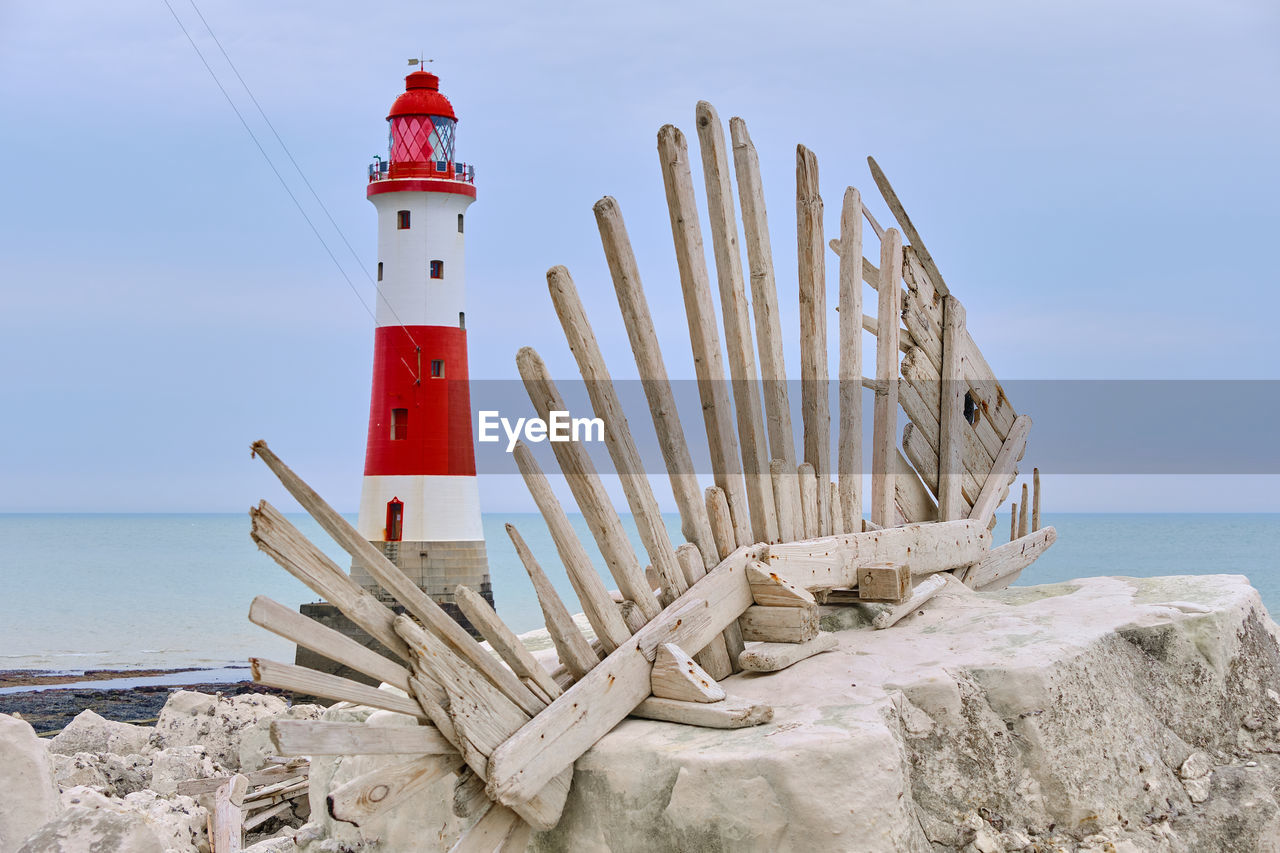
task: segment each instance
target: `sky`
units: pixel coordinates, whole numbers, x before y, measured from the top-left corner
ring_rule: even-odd
[[[262,437],[341,510],[356,507],[367,423],[373,323],[358,297],[372,303],[376,216],[364,196],[366,163],[386,149],[385,111],[402,89],[407,57],[428,56],[459,116],[458,155],[477,167],[478,199],[467,218],[467,322],[473,378],[513,381],[517,347],[536,346],[556,376],[577,376],[544,285],[548,266],[570,267],[615,377],[635,376],[590,206],[604,194],[616,196],[626,216],[672,377],[693,377],[655,145],[658,127],[674,122],[695,142],[694,107],[699,98],[746,120],[760,155],[791,368],[798,371],[794,220],[794,146],[801,142],[818,153],[828,236],[836,236],[843,187],[857,185],[881,222],[891,222],[864,161],[873,154],[893,182],[952,289],[966,304],[970,330],[1001,379],[1280,380],[1275,348],[1280,296],[1273,253],[1280,191],[1280,7],[1268,2],[820,3],[471,3],[446,9],[424,3],[204,2],[198,7],[329,213],[321,211],[187,0],[101,3],[0,0],[0,162],[8,169],[0,204],[0,512],[233,512],[281,493],[247,447]],[[1280,468],[1261,474],[1114,475],[1046,473],[1046,505],[1065,511],[1280,511]],[[203,66],[172,13],[181,20],[342,266],[340,272]],[[514,476],[482,477],[483,509],[523,511],[533,507]],[[1213,400],[1224,443],[1251,414]],[[1242,383],[1243,394],[1275,394],[1273,383]],[[828,255],[829,303],[835,303],[835,255]],[[1107,412],[1083,412],[1105,434]]]

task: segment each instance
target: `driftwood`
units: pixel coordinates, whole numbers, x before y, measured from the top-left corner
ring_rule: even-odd
[[[828,396],[825,259],[823,232],[823,204],[818,185],[818,165],[816,155],[801,144],[796,151],[797,254],[798,260],[802,409],[804,433],[804,462],[812,466],[813,474],[824,483],[829,479],[830,419]],[[814,522],[826,515],[828,494],[817,494],[817,510],[813,518]],[[810,537],[826,533],[821,522],[811,527],[806,519],[806,535]]]
[[[747,608],[738,620],[745,641],[794,643],[802,643],[817,636],[819,629],[819,617],[816,603],[798,606],[784,606],[780,607],[753,605]]]
[[[946,574],[937,574],[925,579],[916,585],[908,599],[875,616],[872,623],[873,629],[882,630],[888,628],[915,611],[946,585]]]
[[[458,750],[433,726],[369,726],[364,724],[297,720],[274,720],[270,729],[272,742],[280,755],[403,754],[434,755],[456,754]]]
[[[754,726],[769,722],[773,715],[773,708],[767,704],[755,703],[728,695],[724,700],[712,703],[687,702],[656,697],[650,697],[642,702],[633,710],[631,715],[640,718],[718,729],[734,729]]]
[[[533,681],[549,701],[559,696],[562,691],[544,667],[536,661],[520,640],[501,620],[498,615],[483,597],[464,585],[458,585],[455,592],[455,601],[465,616],[489,643],[491,647],[520,679]]]
[[[816,637],[800,643],[782,643],[766,642],[756,643],[746,648],[739,659],[743,669],[756,672],[771,672],[780,670],[821,652],[833,649],[838,644],[835,635],[830,633],[820,633]]]
[[[328,811],[334,819],[360,826],[387,809],[393,808],[397,803],[425,789],[444,776],[461,768],[463,760],[455,753],[451,755],[427,755],[395,765],[378,769],[355,778],[332,790],[326,797]]]
[[[939,473],[938,511],[940,520],[954,520],[966,516],[965,500],[961,492],[964,448],[963,441],[966,425],[964,413],[965,390],[960,340],[965,331],[965,310],[958,300],[949,295],[944,298],[943,359],[940,388]]]
[[[725,698],[725,692],[707,672],[695,662],[693,658],[673,643],[665,643],[658,647],[651,675],[651,694],[659,698],[704,703],[719,701]]]
[[[426,716],[417,703],[398,694],[344,678],[295,665],[279,663],[262,658],[251,658],[249,662],[254,681],[272,687],[340,701],[347,701],[405,714],[426,720]]]
[[[842,523],[842,530],[832,532],[852,531],[860,526],[862,518],[862,471],[863,465],[862,436],[862,334],[866,319],[862,311],[862,201],[858,189],[849,186],[843,199],[839,256],[839,408],[838,463],[839,513]],[[859,318],[864,318],[863,324],[859,326]],[[872,331],[879,331],[876,323]]]
[[[599,660],[584,636],[580,632],[563,602],[521,536],[513,525],[507,524],[506,529],[535,589],[544,617],[544,621],[556,649],[559,660],[577,677],[585,675]]]
[[[889,228],[881,245],[881,283],[878,308],[879,328],[876,350],[876,379],[879,384],[875,393],[873,432],[871,521],[884,527],[893,524],[895,450],[898,398],[898,340],[899,292],[897,282],[901,276],[901,240],[896,230]]]
[[[993,549],[981,560],[969,568],[964,577],[965,583],[978,590],[987,591],[1004,588],[1014,581],[1020,573],[1056,541],[1056,528],[1048,526]]]
[[[860,599],[866,601],[884,601],[896,603],[904,601],[912,591],[911,571],[906,564],[883,563],[864,565],[857,570],[857,586]]]
[[[221,853],[238,853],[243,847],[243,826],[244,816],[242,804],[248,785],[247,779],[242,775],[237,774],[228,780],[216,790],[214,808],[211,815],[212,827],[211,839],[213,849]]]

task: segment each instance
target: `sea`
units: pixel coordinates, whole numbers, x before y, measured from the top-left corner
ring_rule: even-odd
[[[292,662],[292,645],[248,622],[247,613],[254,596],[265,595],[292,609],[317,597],[264,554],[249,539],[249,518],[242,514],[0,514],[0,670],[39,670],[76,673],[91,669],[162,669],[186,667],[215,670],[242,667],[251,656]],[[1049,583],[1094,575],[1149,576],[1222,573],[1247,575],[1272,614],[1280,613],[1280,514],[1051,514],[1042,520],[1058,529],[1057,543],[1025,572],[1018,585]],[[501,513],[483,516],[493,589],[499,614],[516,633],[542,627],[541,613],[529,581],[503,528],[514,522],[570,607],[577,604],[545,525],[537,514]],[[307,515],[294,515],[290,519],[341,566],[350,562]],[[609,588],[614,587],[580,515],[572,519]],[[633,521],[622,518],[638,554],[644,554]],[[674,541],[680,541],[678,515],[665,516]],[[1007,528],[996,527],[996,545],[1008,538]]]

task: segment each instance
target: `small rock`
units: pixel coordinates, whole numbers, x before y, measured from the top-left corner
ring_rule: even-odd
[[[108,779],[101,766],[102,762],[97,755],[82,752],[72,755],[52,754],[51,758],[53,763],[55,781],[63,791],[81,786],[109,787]]]
[[[1183,784],[1189,797],[1193,803],[1200,803],[1204,802],[1209,798],[1211,785],[1211,776],[1207,775],[1199,778],[1183,780]]]
[[[988,829],[984,827],[978,830],[971,844],[978,853],[1005,853],[1005,849],[996,836]]]
[[[53,766],[45,742],[38,738],[30,724],[7,715],[0,715],[0,818],[0,851],[15,850],[31,833],[58,815],[62,808],[59,789],[54,780]]]
[[[1193,753],[1183,762],[1178,771],[1179,777],[1184,780],[1197,779],[1207,776],[1212,770],[1213,764],[1211,759],[1206,753],[1198,751]]]
[[[150,789],[130,794],[124,798],[123,808],[145,815],[160,838],[167,851],[181,851],[193,853],[210,853],[210,842],[207,830],[208,810],[198,804],[193,798],[185,796],[163,797]]]
[[[168,853],[155,828],[145,815],[117,807],[72,806],[64,811],[56,818],[44,824],[19,847],[16,853],[69,853],[76,851],[123,853]]]
[[[222,775],[229,775],[227,771],[213,761],[205,747],[197,745],[171,747],[155,752],[152,757],[152,774],[150,788],[160,794],[168,796],[176,793],[178,784],[184,781],[209,778]]]
[[[207,749],[210,757],[218,764],[233,772],[240,769],[240,742],[243,731],[263,719],[280,715],[287,710],[287,704],[279,697],[262,694],[251,694],[235,696],[215,696],[189,691],[176,691],[169,698],[159,716],[152,741],[155,748],[164,749],[176,746],[202,745]]]
[[[49,741],[49,752],[66,755],[73,755],[77,753],[108,753],[123,755],[145,753],[153,731],[150,727],[134,725],[105,719],[93,711],[86,709],[76,716],[69,725]]]

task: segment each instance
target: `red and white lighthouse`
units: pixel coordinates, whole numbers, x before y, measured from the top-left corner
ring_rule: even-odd
[[[463,622],[454,602],[454,589],[461,582],[493,602],[481,521],[472,434],[465,323],[465,212],[476,197],[473,168],[455,158],[456,115],[448,99],[438,90],[438,76],[418,69],[406,77],[406,91],[395,100],[389,112],[389,156],[370,165],[366,192],[378,215],[376,328],[368,438],[358,529],[425,591]],[[353,565],[353,578],[370,590],[380,591],[364,567]]]

